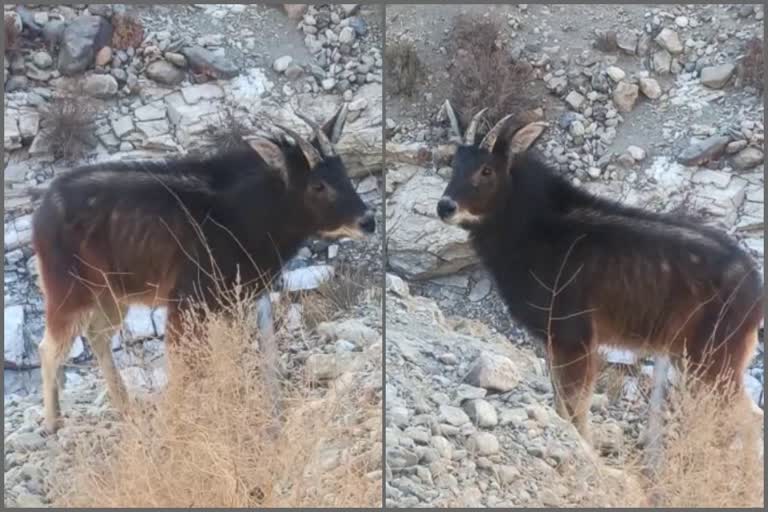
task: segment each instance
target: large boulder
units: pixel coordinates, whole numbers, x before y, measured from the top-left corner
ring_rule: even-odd
[[[389,264],[394,271],[410,279],[418,279],[450,274],[479,261],[469,242],[467,232],[460,228],[443,223],[436,215],[436,204],[442,195],[446,185],[445,180],[438,175],[425,169],[420,169],[398,187],[387,203],[388,249]]]
[[[59,53],[58,69],[63,75],[72,75],[82,72],[92,64],[96,52],[109,43],[112,36],[112,26],[107,20],[99,16],[82,15],[71,21],[64,30]]]

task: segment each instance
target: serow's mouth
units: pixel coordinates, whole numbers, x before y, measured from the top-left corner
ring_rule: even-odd
[[[323,231],[319,233],[321,237],[330,240],[337,240],[343,238],[348,238],[360,240],[376,232],[376,223],[373,214],[368,213],[361,217],[353,224],[343,225],[333,230]]]
[[[472,225],[480,222],[481,218],[460,207],[454,200],[447,197],[442,197],[437,205],[437,214],[440,219],[447,224],[461,226],[459,227],[467,228]]]

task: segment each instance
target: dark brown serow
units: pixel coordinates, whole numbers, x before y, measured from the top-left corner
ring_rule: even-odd
[[[281,127],[296,143],[290,144],[286,138],[256,138],[241,149],[203,160],[190,159],[162,162],[108,163],[77,168],[57,177],[46,192],[33,220],[33,245],[38,258],[40,282],[45,301],[46,328],[39,349],[42,367],[46,430],[55,432],[60,414],[57,373],[72,344],[74,336],[84,331],[104,374],[112,403],[123,410],[128,396],[112,358],[111,341],[130,303],[168,307],[166,339],[171,348],[180,332],[182,311],[200,301],[215,309],[221,294],[239,282],[256,289],[268,284],[310,235],[334,239],[344,236],[359,237],[376,231],[374,217],[355,191],[333,146],[342,132],[347,112],[345,104],[322,128],[312,123],[315,137],[309,142],[290,129]]]
[[[585,439],[590,439],[587,417],[597,370],[599,345],[619,346],[642,352],[668,353],[678,364],[685,354],[702,381],[735,387],[734,404],[763,416],[744,389],[742,378],[758,341],[758,328],[761,320],[763,291],[760,274],[751,258],[729,237],[692,219],[652,213],[600,198],[579,189],[525,152],[545,127],[540,123],[527,123],[507,115],[478,142],[474,139],[482,111],[473,120],[454,153],[452,177],[436,209],[445,222],[461,226],[470,232],[473,246],[493,276],[512,317],[547,343],[557,412],[572,420]]]

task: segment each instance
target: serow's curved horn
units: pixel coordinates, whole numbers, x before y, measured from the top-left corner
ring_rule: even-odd
[[[334,117],[335,121],[332,128],[331,133],[331,143],[335,145],[339,140],[343,131],[347,119],[348,113],[348,103],[343,101],[342,105],[337,113]]]
[[[313,129],[314,134],[318,141],[321,155],[325,157],[333,156],[335,153],[332,145],[326,134],[316,122],[300,113],[296,112],[296,116],[303,120],[308,125]]]
[[[487,112],[488,108],[487,107],[482,109],[473,116],[465,133],[465,144],[470,145],[474,145],[475,141],[475,138],[479,122],[481,117]]]
[[[454,139],[460,144],[462,139],[457,117],[455,113],[449,100],[446,99],[444,103],[444,111],[449,122],[453,133],[450,139]]]
[[[480,144],[480,147],[488,151],[492,151],[498,137],[502,129],[506,123],[512,116],[512,114],[509,114],[500,119],[487,133],[484,137]]]
[[[293,130],[277,123],[276,126],[285,132],[294,139],[304,155],[311,169],[315,168],[322,160],[322,158],[315,147]]]

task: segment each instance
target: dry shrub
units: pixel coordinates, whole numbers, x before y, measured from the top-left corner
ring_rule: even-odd
[[[120,49],[137,48],[142,42],[144,38],[144,31],[143,24],[137,16],[127,13],[117,13],[112,16],[111,21],[113,27],[112,40],[111,44],[113,48]]]
[[[765,69],[763,41],[760,37],[754,37],[747,41],[745,49],[745,53],[739,67],[740,71],[740,80],[743,85],[754,87],[762,94],[765,86]]]
[[[388,84],[394,94],[410,97],[414,94],[417,84],[425,76],[424,65],[418,56],[413,42],[409,41],[401,40],[388,45],[385,50],[385,62]]]
[[[15,22],[15,17],[6,14],[4,17],[4,48],[6,53],[11,53],[18,49],[19,38],[20,32]]]
[[[320,323],[346,312],[351,311],[356,305],[361,303],[361,296],[377,284],[372,282],[372,275],[350,265],[341,264],[337,267],[334,278],[325,282],[316,290],[307,293],[302,296],[300,302],[302,306],[304,320],[307,327],[311,329]]]
[[[534,99],[529,97],[525,87],[531,76],[532,67],[525,61],[513,62],[505,49],[498,44],[500,37],[500,29],[497,21],[476,16],[462,15],[457,18],[454,29],[457,41],[456,57],[451,72],[452,91],[450,101],[459,119],[462,129],[466,128],[473,115],[483,108],[489,108],[484,118],[489,127],[507,114],[520,113],[531,108]]]
[[[81,156],[87,148],[95,146],[95,122],[99,109],[99,102],[74,90],[55,98],[41,109],[41,130],[45,138],[45,142],[55,157],[71,160]]]
[[[272,402],[255,339],[254,317],[245,300],[231,301],[225,316],[204,310],[186,319],[185,342],[195,350],[179,349],[178,355],[190,365],[171,364],[170,385],[150,403],[134,407],[127,422],[118,423],[119,434],[112,444],[86,439],[77,447],[71,479],[58,478],[53,484],[58,496],[54,506],[77,507],[379,507],[381,494],[380,398],[374,392],[348,380],[327,391],[313,390],[306,382],[282,383],[283,412],[279,429],[269,412]]]
[[[733,404],[732,388],[723,381],[714,387],[704,384],[683,363],[683,368],[669,389],[662,436],[660,462],[656,468],[652,468],[647,482],[647,492],[657,506],[666,508],[683,507],[723,508],[728,507],[763,507],[764,493],[762,455],[758,450],[758,441],[762,436],[762,430],[755,416],[737,408],[731,408],[723,404]],[[636,473],[641,465],[639,454],[630,465]],[[753,438],[744,432],[754,432]]]
[[[236,117],[232,109],[228,109],[219,115],[219,119],[216,124],[208,126],[206,132],[206,143],[213,153],[226,153],[234,150],[248,148],[250,147],[245,137],[252,134],[253,130],[249,129],[243,120]]]

